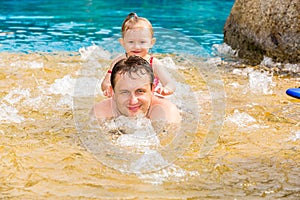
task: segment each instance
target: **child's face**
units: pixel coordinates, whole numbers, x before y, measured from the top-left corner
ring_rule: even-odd
[[[148,28],[137,27],[137,28],[127,30],[124,35],[124,37],[120,39],[120,43],[124,48],[128,56],[137,55],[135,56],[145,57],[148,53],[149,49],[154,45],[155,41],[154,37],[153,39],[152,37],[150,29]]]

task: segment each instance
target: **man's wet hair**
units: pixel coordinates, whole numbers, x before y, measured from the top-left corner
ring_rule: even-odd
[[[136,56],[130,56],[127,58],[125,58],[118,61],[113,67],[110,79],[110,80],[113,90],[116,84],[116,81],[115,81],[117,74],[127,74],[130,78],[134,79],[133,73],[135,75],[142,76],[146,74],[148,75],[150,84],[152,89],[154,79],[154,75],[153,70],[149,63],[144,59],[142,57]]]

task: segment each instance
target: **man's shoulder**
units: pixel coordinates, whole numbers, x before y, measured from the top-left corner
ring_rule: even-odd
[[[167,99],[166,98],[154,96],[153,98],[151,111],[150,116],[151,114],[150,118],[155,119],[164,120],[170,122],[180,122],[181,119],[179,111],[176,105]]]
[[[102,102],[97,103],[94,105],[92,110],[96,118],[111,118],[112,116],[112,99],[110,98],[106,99],[101,101]]]

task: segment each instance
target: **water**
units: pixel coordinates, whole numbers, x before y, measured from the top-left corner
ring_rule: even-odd
[[[103,2],[90,0],[69,2],[51,1],[21,1],[0,1],[0,41],[0,87],[0,199],[227,199],[300,199],[300,165],[299,161],[300,129],[300,101],[285,94],[286,88],[300,86],[299,76],[277,75],[264,67],[272,63],[267,57],[261,66],[254,67],[241,64],[234,60],[234,51],[222,43],[222,27],[234,1],[141,1],[133,3],[126,1]],[[99,85],[114,54],[123,51],[112,41],[118,37],[121,21],[132,10],[150,19],[156,28],[158,39],[165,39],[158,42],[153,52],[166,66],[177,82],[177,91],[170,99],[180,108],[183,119],[180,127],[158,124],[151,125],[146,119],[129,119],[120,118],[100,125],[87,117],[92,104],[103,99]],[[223,55],[232,57],[224,60]]]
[[[37,51],[47,52],[60,51],[77,51],[84,46],[89,46],[93,43],[97,44],[103,40],[120,34],[120,28],[123,20],[132,11],[136,12],[141,16],[147,17],[153,24],[154,28],[163,28],[173,30],[189,36],[199,43],[209,52],[211,45],[216,43],[220,44],[223,40],[223,26],[232,6],[234,1],[222,1],[221,4],[218,0],[204,1],[189,1],[188,3],[181,1],[97,1],[90,0],[82,1],[72,1],[46,0],[11,0],[11,1],[0,1],[0,38],[1,42],[0,51],[26,52]]]

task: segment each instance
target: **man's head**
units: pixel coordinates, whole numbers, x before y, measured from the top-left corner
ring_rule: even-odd
[[[147,61],[142,58],[138,56],[131,56],[126,59],[122,59],[115,64],[112,70],[110,81],[113,89],[115,88],[116,80],[117,75],[126,74],[128,74],[133,79],[134,75],[138,76],[142,76],[147,75],[152,90],[152,87],[154,79],[154,74],[152,69],[150,65]]]
[[[113,99],[116,104],[117,111],[121,114],[127,116],[135,116],[138,114],[148,115],[147,114],[151,104],[153,92],[153,84],[154,76],[153,71],[148,62],[142,58],[137,56],[130,56],[129,58],[118,61],[113,68],[111,76],[111,84],[114,91]]]

